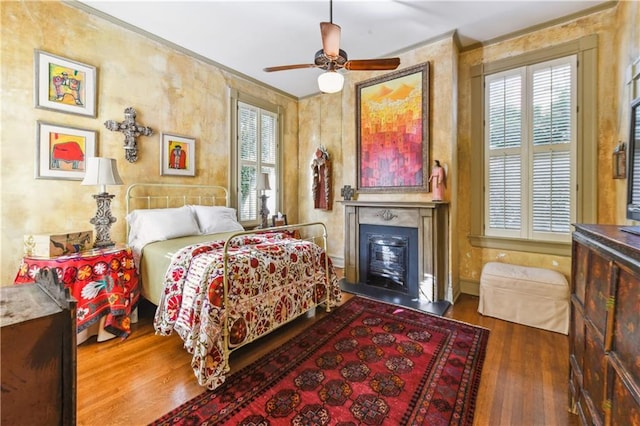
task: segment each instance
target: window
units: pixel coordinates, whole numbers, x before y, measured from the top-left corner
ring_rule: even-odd
[[[234,190],[231,195],[233,204],[237,209],[238,219],[244,226],[252,226],[260,223],[261,196],[263,192],[261,174],[266,173],[269,177],[269,185],[270,189],[265,192],[267,196],[267,207],[271,216],[279,211],[278,196],[280,192],[279,163],[279,152],[280,126],[279,111],[277,107],[266,105],[259,105],[260,101],[243,96],[241,100],[237,93],[232,93],[232,163],[231,168],[232,178],[231,186]]]
[[[566,57],[485,76],[485,210],[485,235],[530,239],[564,241],[570,241],[571,223],[575,221],[575,185],[574,181],[576,134],[576,56]]]
[[[562,44],[490,62],[471,66],[471,138],[470,157],[482,160],[470,162],[471,210],[478,213],[470,216],[469,242],[475,247],[511,250],[567,256],[571,254],[571,223],[597,223],[597,142],[598,138],[597,93],[597,35],[590,35]]]

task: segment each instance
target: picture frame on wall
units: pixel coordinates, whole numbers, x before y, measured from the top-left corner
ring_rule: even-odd
[[[96,67],[35,49],[35,106],[39,108],[92,117],[96,117],[97,91],[97,72]]]
[[[190,176],[195,176],[195,138],[168,133],[161,133],[161,152],[160,165],[161,175]]]
[[[429,63],[427,62],[356,84],[356,133],[357,155],[357,191],[361,193],[374,192],[382,193],[405,192],[428,192],[429,165]]]
[[[40,179],[81,180],[85,177],[86,158],[97,156],[97,132],[92,130],[77,128],[38,121],[36,138],[37,144],[36,151],[35,178]]]

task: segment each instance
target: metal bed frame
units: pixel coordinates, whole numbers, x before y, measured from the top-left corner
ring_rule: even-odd
[[[229,307],[228,288],[229,249],[233,240],[239,237],[257,234],[264,232],[296,231],[310,234],[301,237],[305,240],[312,242],[321,246],[325,253],[324,266],[324,273],[327,286],[325,290],[326,298],[321,301],[316,300],[314,305],[307,310],[279,324],[260,335],[250,335],[239,345],[231,347],[229,328],[229,316],[225,314],[223,332],[223,352],[224,372],[230,372],[229,356],[232,352],[248,344],[305,314],[315,309],[324,302],[326,306],[326,311],[330,312],[330,300],[331,296],[329,258],[327,251],[327,228],[321,221],[275,227],[235,232],[226,239],[223,250],[224,277],[224,305]],[[155,184],[137,183],[129,186],[126,192],[126,210],[128,214],[132,211],[135,203],[142,201],[143,208],[163,208],[178,207],[189,204],[221,205],[219,200],[223,200],[224,206],[229,206],[229,194],[225,187],[210,185],[168,184]],[[202,194],[193,194],[193,191],[202,191]],[[168,189],[170,193],[159,193]],[[129,227],[127,223],[127,238],[129,233]],[[178,191],[176,195],[171,194],[172,191]],[[315,227],[316,233],[311,232]]]

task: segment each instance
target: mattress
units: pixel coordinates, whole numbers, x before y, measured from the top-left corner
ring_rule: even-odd
[[[200,243],[210,241],[225,240],[235,232],[224,232],[226,233],[209,234],[181,237],[163,241],[154,242],[146,245],[143,249],[140,261],[141,295],[155,305],[158,306],[163,290],[163,285],[165,274],[170,264],[173,255],[182,248],[192,244]]]

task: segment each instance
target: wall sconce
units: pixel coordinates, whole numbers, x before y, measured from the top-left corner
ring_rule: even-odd
[[[80,185],[98,185],[101,191],[93,196],[97,204],[97,211],[95,216],[89,222],[95,226],[96,234],[96,239],[93,246],[95,248],[102,248],[112,246],[116,244],[110,239],[110,227],[117,219],[112,216],[110,207],[111,201],[115,196],[106,193],[106,185],[122,185],[123,182],[118,173],[116,160],[112,158],[92,157],[87,158],[85,178]]]
[[[612,155],[612,161],[613,179],[626,179],[626,144],[623,142],[619,142],[614,151]]]
[[[271,190],[270,186],[269,177],[269,173],[260,173],[258,180],[258,188],[256,188],[262,192],[261,196],[261,207],[259,213],[261,217],[261,222],[260,229],[268,228],[268,220],[269,210],[267,206],[267,198],[266,191]]]

